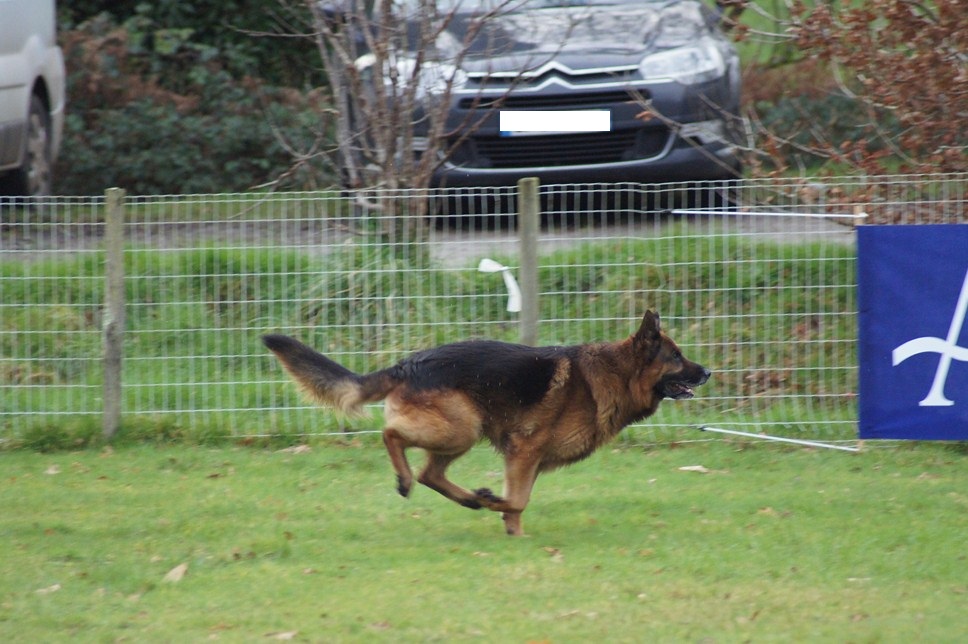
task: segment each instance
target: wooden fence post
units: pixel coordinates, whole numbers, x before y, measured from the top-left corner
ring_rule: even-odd
[[[539,309],[538,294],[538,271],[537,246],[540,218],[539,179],[532,177],[520,179],[517,184],[518,194],[518,227],[520,243],[520,273],[519,277],[522,296],[522,306],[520,314],[520,344],[534,346],[537,342],[537,330]]]
[[[105,284],[102,332],[103,367],[103,404],[102,427],[104,437],[109,441],[120,427],[122,394],[121,387],[122,349],[124,326],[124,308],[123,231],[125,190],[117,188],[111,188],[105,191],[106,202],[105,225]]]

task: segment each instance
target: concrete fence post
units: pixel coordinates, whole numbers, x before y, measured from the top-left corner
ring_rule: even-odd
[[[540,220],[539,180],[533,177],[518,180],[518,226],[520,245],[520,273],[519,277],[522,297],[522,306],[520,314],[520,344],[534,346],[537,342],[537,331],[539,311],[537,244]]]
[[[117,188],[111,188],[105,191],[106,202],[104,243],[105,247],[105,284],[102,332],[103,368],[103,404],[102,427],[104,438],[111,440],[120,427],[122,394],[121,380],[124,321],[124,306],[123,231],[125,190]]]

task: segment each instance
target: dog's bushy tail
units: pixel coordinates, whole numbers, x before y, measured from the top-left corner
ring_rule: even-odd
[[[286,370],[307,394],[317,401],[331,406],[349,415],[364,415],[363,404],[383,399],[394,385],[382,371],[367,377],[359,375],[293,338],[282,335],[267,335],[262,338],[264,345],[275,354]]]

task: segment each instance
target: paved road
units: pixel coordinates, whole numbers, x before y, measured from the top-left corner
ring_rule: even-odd
[[[539,238],[539,253],[543,254],[589,241],[632,238],[649,238],[683,233],[683,225],[687,224],[691,233],[724,236],[742,236],[783,243],[796,243],[823,240],[850,245],[854,240],[852,220],[768,214],[716,215],[669,215],[662,217],[639,217],[626,222],[583,226],[554,223],[543,224]],[[328,219],[248,220],[227,220],[200,222],[161,222],[126,225],[127,247],[134,250],[145,249],[180,250],[199,247],[242,248],[264,247],[298,249],[313,254],[326,254],[341,244],[365,242],[366,238],[349,222]],[[99,224],[7,225],[0,229],[0,261],[28,261],[99,250],[103,247],[103,226]],[[430,229],[426,242],[434,259],[445,267],[473,266],[480,258],[492,255],[517,257],[518,235],[512,230],[482,226],[479,221],[474,227],[441,226]]]

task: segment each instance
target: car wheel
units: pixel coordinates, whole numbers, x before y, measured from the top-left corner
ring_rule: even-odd
[[[51,127],[49,115],[43,101],[35,94],[31,99],[27,121],[26,148],[22,165],[9,173],[4,179],[3,193],[18,196],[46,196],[52,193],[52,165],[50,135]]]

